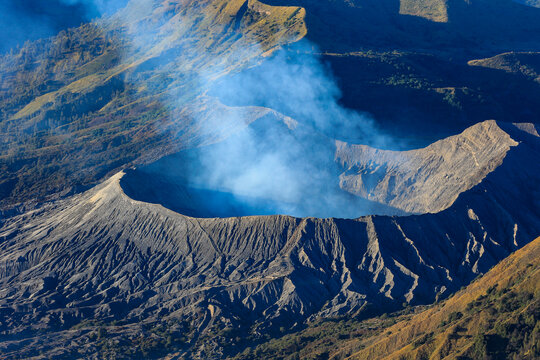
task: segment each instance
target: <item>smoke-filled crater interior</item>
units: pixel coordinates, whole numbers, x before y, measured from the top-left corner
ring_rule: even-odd
[[[124,192],[130,197],[141,201],[160,204],[169,209],[187,216],[202,218],[229,217],[264,215],[289,215],[299,217],[321,217],[354,218],[371,214],[397,214],[394,210],[349,193],[340,188],[339,176],[343,171],[335,161],[335,141],[312,131],[291,130],[285,125],[272,119],[262,119],[253,125],[216,144],[184,151],[168,156],[148,165],[127,171],[121,182]]]

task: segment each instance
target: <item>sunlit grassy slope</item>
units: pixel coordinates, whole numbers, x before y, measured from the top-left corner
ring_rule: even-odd
[[[272,7],[257,1],[232,0],[228,1],[207,0],[203,1],[158,1],[151,11],[142,12],[130,7],[103,23],[86,25],[62,32],[54,38],[31,43],[0,58],[0,201],[7,203],[24,200],[95,183],[110,171],[134,162],[143,162],[194,144],[197,140],[193,133],[197,127],[194,122],[203,121],[208,115],[207,99],[204,95],[204,88],[198,85],[198,74],[215,70],[217,77],[257,62],[280,45],[300,39],[305,35],[304,10],[296,7]],[[220,105],[214,101],[211,108],[219,109]]]
[[[417,16],[437,22],[448,22],[448,17],[447,0],[400,0],[400,9],[399,14],[406,15]]]
[[[407,320],[397,323],[375,338],[366,348],[352,357],[357,359],[380,358],[418,358],[447,359],[467,358],[480,359],[486,356],[503,359],[512,358],[538,358],[540,354],[540,238],[499,264],[484,276],[442,303]]]

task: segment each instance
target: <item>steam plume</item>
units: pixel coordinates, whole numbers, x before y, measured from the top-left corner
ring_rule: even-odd
[[[261,55],[267,51],[262,45],[245,40],[237,42],[233,52],[226,55],[210,50],[200,53],[201,49],[192,45],[202,41],[201,36],[181,27],[188,26],[189,21],[175,23],[173,27],[168,27],[168,17],[152,17],[151,21],[140,21],[152,15],[157,5],[154,0],[132,0],[127,8],[114,14],[114,19],[124,23],[126,39],[133,47],[125,55],[124,62],[132,64],[143,58],[152,61],[151,69],[146,76],[142,66],[126,76],[126,81],[141,82],[136,88],[148,88],[149,82],[156,81],[155,90],[166,95],[159,97],[168,108],[178,111],[193,105],[192,98],[201,99],[203,106],[216,106],[235,110],[216,113],[210,118],[201,111],[192,112],[197,133],[192,137],[204,139],[211,134],[223,141],[201,141],[205,146],[191,150],[189,155],[180,156],[177,163],[169,166],[184,169],[176,180],[189,191],[194,188],[229,194],[237,211],[224,215],[283,213],[300,216],[337,217],[354,217],[381,210],[341,190],[339,186],[339,166],[334,162],[335,140],[344,140],[384,147],[395,141],[378,130],[375,121],[368,115],[345,109],[339,104],[340,92],[328,68],[323,65],[313,49],[313,45],[304,40],[291,46],[287,46],[267,57]],[[110,14],[118,8],[103,0],[61,0],[70,6],[81,5],[91,14]],[[190,35],[190,41],[174,40],[172,34],[184,31]],[[207,208],[212,209],[214,196],[198,196],[199,202],[205,202]],[[198,62],[192,62],[190,57],[195,51]],[[170,168],[164,171],[179,174],[178,170]],[[183,96],[188,91],[192,96]],[[164,78],[166,82],[154,80]],[[218,202],[215,207],[224,205]]]

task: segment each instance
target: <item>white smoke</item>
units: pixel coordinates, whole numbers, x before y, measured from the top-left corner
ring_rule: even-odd
[[[226,139],[219,143],[196,150],[196,156],[184,157],[193,163],[177,165],[190,170],[181,177],[187,185],[232,193],[240,202],[247,201],[246,208],[257,208],[254,213],[285,213],[301,216],[338,217],[354,217],[373,212],[369,205],[339,189],[339,170],[334,160],[334,143],[336,139],[385,147],[395,141],[377,129],[376,123],[370,116],[344,108],[339,103],[340,91],[328,68],[323,65],[314,50],[315,46],[304,40],[265,57],[261,55],[268,50],[244,38],[235,44],[234,52],[224,56],[212,48],[200,54],[201,47],[192,48],[204,36],[189,31],[189,21],[177,21],[172,28],[167,22],[170,18],[151,17],[161,3],[154,0],[131,0],[127,8],[117,12],[119,3],[101,0],[62,0],[68,4],[83,3],[101,15],[112,15],[111,21],[122,23],[126,40],[131,46],[124,59],[125,63],[136,64],[124,79],[135,82],[133,88],[149,88],[148,83],[154,80],[157,91],[164,94],[158,98],[174,113],[188,107],[193,107],[192,98],[198,98],[203,107],[221,102],[231,107],[255,106],[274,110],[254,121],[254,111],[213,112],[213,118],[208,118],[208,112],[192,111],[196,131],[191,137],[203,138],[211,134],[225,134]],[[155,61],[147,75],[138,68],[141,59]],[[172,34],[189,33],[189,39],[175,39]],[[231,133],[231,124],[252,124],[248,127],[239,126]],[[189,62],[192,52],[196,52],[197,62]],[[100,20],[99,24],[106,27],[109,20]],[[169,50],[176,57],[164,56]],[[185,98],[186,91],[195,95]],[[268,206],[267,211],[259,206]]]

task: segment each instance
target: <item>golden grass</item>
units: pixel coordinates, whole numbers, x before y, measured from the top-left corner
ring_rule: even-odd
[[[186,47],[185,53],[198,54],[189,60],[181,58],[183,68],[189,69],[192,64],[208,62],[209,67],[220,59],[234,58],[226,63],[236,68],[253,57],[267,55],[281,45],[299,40],[307,34],[305,22],[305,12],[304,8],[285,6],[270,6],[256,0],[249,0],[246,13],[242,18],[238,30],[244,35],[240,38],[231,40],[231,34],[223,32],[239,12],[244,4],[245,0],[233,0],[225,2],[218,0],[210,0],[204,9],[202,21],[198,22],[194,14],[177,14],[174,19],[163,25],[158,39],[152,47],[130,55],[121,63],[105,72],[91,72],[95,68],[99,69],[102,62],[110,61],[118,55],[106,53],[78,69],[78,74],[85,76],[68,84],[56,91],[45,94],[34,99],[15,114],[12,119],[20,119],[54,107],[58,99],[66,93],[83,94],[90,92],[98,86],[104,85],[114,77],[128,71],[133,71],[150,59],[157,58],[168,49],[176,47]],[[257,46],[246,51],[251,46]],[[71,60],[78,55],[74,54]]]
[[[515,291],[533,293],[536,299],[540,293],[540,237],[501,262],[481,278],[475,281],[444,302],[414,316],[409,320],[401,321],[390,327],[379,336],[366,340],[366,348],[352,355],[350,359],[384,359],[415,358],[419,351],[424,351],[431,354],[430,359],[454,358],[465,352],[471,345],[471,338],[484,328],[493,317],[484,310],[474,314],[465,314],[467,305],[486,294],[486,290],[495,286],[499,289],[507,289]],[[432,333],[432,340],[427,345],[414,347],[413,343],[420,338]],[[458,312],[466,315],[447,325],[440,326],[453,314]],[[510,321],[510,319],[497,319],[497,321]]]
[[[400,0],[400,14],[404,15],[408,15],[421,17],[435,22],[448,22],[448,15],[447,0]]]

